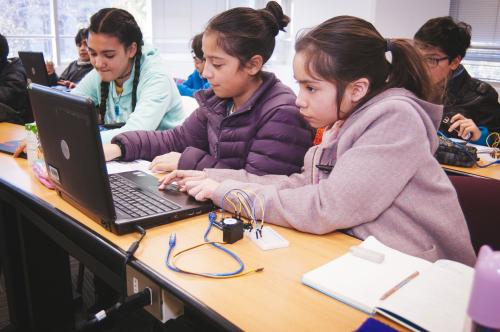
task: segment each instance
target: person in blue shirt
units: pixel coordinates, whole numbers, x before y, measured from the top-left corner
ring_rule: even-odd
[[[87,42],[91,62],[95,69],[87,74],[72,92],[92,99],[96,105],[100,123],[107,127],[112,129],[100,132],[103,143],[109,143],[114,136],[127,131],[142,130],[171,129],[181,124],[184,120],[185,116],[180,95],[173,80],[165,71],[158,51],[154,49],[143,47],[143,38],[142,33],[133,16],[125,10],[116,8],[103,8],[91,17]]]
[[[203,89],[208,89],[210,86],[207,79],[201,76],[205,64],[205,60],[202,48],[202,44],[203,32],[193,37],[191,45],[192,50],[191,53],[192,54],[195,68],[194,72],[190,75],[187,80],[177,84],[179,91],[182,96],[187,96],[192,97],[198,90]]]

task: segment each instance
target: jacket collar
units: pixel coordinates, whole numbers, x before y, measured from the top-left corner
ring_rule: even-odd
[[[458,94],[458,93],[464,85],[466,82],[470,81],[471,77],[462,65],[460,65],[453,73],[451,78],[448,83],[447,89],[450,93],[454,94]]]
[[[237,111],[237,113],[240,113],[251,110],[254,106],[260,99],[271,87],[275,85],[278,80],[273,73],[262,71],[262,78],[263,82],[260,86],[255,92]],[[212,88],[205,90],[201,90],[195,94],[195,98],[200,106],[204,106],[211,109],[217,113],[225,114],[226,110],[225,105],[231,99],[223,99],[216,96]]]

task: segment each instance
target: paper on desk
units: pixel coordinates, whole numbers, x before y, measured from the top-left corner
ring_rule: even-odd
[[[139,170],[149,174],[153,174],[149,168],[150,162],[148,161],[139,159],[134,161],[129,162],[119,161],[111,161],[106,163],[107,167],[108,174],[120,173],[123,172]]]

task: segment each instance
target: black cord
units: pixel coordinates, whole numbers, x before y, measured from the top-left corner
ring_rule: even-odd
[[[143,239],[145,237],[146,233],[145,229],[138,225],[135,225],[135,230],[141,234],[141,236],[138,240],[133,242],[130,246],[126,253],[124,264],[126,266],[133,256],[139,247],[140,243]]]
[[[136,224],[135,226],[135,230],[141,234],[140,238],[132,243],[129,248],[126,252],[125,257],[123,268],[123,277],[125,281],[124,283],[122,295],[120,299],[121,299],[122,302],[125,298],[127,293],[127,285],[126,270],[127,264],[128,264],[139,247],[140,244],[146,234],[146,230],[142,227]]]
[[[126,251],[123,268],[123,277],[125,281],[123,291],[119,301],[109,308],[105,310],[102,310],[97,313],[89,320],[84,322],[77,327],[77,331],[85,331],[113,315],[119,311],[124,311],[141,308],[147,305],[151,304],[151,290],[147,288],[140,292],[127,297],[127,288],[126,267],[139,247],[140,243],[144,239],[146,232],[144,228],[135,224],[134,228],[141,235],[140,238],[132,243],[127,251]]]

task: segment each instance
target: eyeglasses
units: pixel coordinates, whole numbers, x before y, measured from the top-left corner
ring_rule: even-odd
[[[440,58],[432,57],[424,57],[424,60],[426,63],[430,68],[434,68],[438,66],[440,62],[446,59],[449,59],[448,56],[445,56]]]

